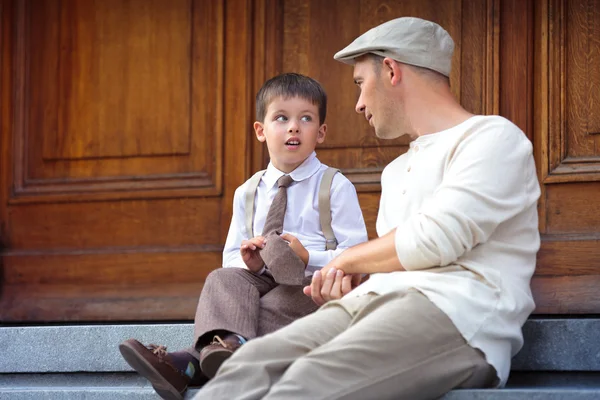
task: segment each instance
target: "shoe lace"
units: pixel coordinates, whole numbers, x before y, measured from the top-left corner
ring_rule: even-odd
[[[220,336],[216,335],[213,338],[212,342],[209,344],[219,344],[224,347],[226,348],[230,348],[229,347],[226,342],[221,339]]]
[[[163,362],[164,357],[168,354],[167,351],[167,347],[163,345],[149,344],[148,347],[158,358],[160,362]]]

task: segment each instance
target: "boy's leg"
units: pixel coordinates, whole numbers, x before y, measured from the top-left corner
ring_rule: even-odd
[[[214,376],[222,363],[228,358],[247,340],[256,337],[258,324],[261,297],[277,286],[272,277],[266,274],[258,275],[242,268],[221,268],[210,273],[206,281],[199,300],[195,318],[195,335],[193,348],[185,350],[199,359],[200,368],[203,374],[210,378]]]
[[[259,299],[273,285],[272,278],[255,275],[249,271],[238,268],[219,268],[210,273],[205,283],[200,299],[196,316],[196,335],[193,344],[197,343],[203,329],[211,329],[210,321],[214,324],[212,329],[220,329],[235,328],[235,326],[219,322],[227,319],[225,313],[232,309],[232,315],[238,316],[247,310],[248,317],[257,319]],[[182,351],[166,353],[166,347],[153,345],[146,346],[134,339],[130,339],[120,344],[119,348],[123,356],[131,367],[151,382],[158,394],[165,399],[182,399],[188,385],[196,386],[205,383],[207,379],[202,372],[199,365],[199,354],[195,346]],[[216,316],[213,315],[208,324],[198,320],[206,315],[211,316],[211,307],[215,307]],[[254,326],[254,332],[257,321],[251,322],[244,324],[240,324],[247,334],[253,331],[247,326]],[[235,309],[236,300],[244,309]],[[204,331],[207,337],[211,331]],[[206,345],[211,340],[207,339]]]
[[[314,399],[408,399],[413,400],[438,398],[454,388],[461,387],[490,387],[496,380],[496,373],[479,351],[470,347],[448,317],[423,295],[415,290],[405,294],[396,293],[377,297],[355,315],[350,327],[340,335],[294,362],[271,388],[264,398],[271,399],[307,398]]]
[[[344,307],[325,307],[290,324],[273,333],[253,340],[246,344],[228,360],[223,364],[216,377],[203,388],[194,399],[213,399],[218,400],[241,399],[259,399],[266,395],[272,385],[279,380],[289,366],[297,359],[309,353],[338,335],[348,327],[352,319],[351,315]],[[369,301],[371,296],[362,296],[351,299],[348,303],[357,309]],[[310,398],[303,395],[295,398]]]
[[[316,311],[318,307],[311,297],[304,295],[303,291],[303,287],[310,284],[311,278],[305,278],[305,286],[299,286],[280,285],[274,288],[260,299],[260,306],[257,336],[264,336],[292,323],[294,321]]]
[[[256,337],[260,303],[260,298],[277,285],[270,275],[258,275],[241,268],[220,268],[211,272],[207,278],[200,296],[195,317],[194,349],[198,350],[211,342],[213,333],[221,331],[226,331],[235,333],[249,339]]]

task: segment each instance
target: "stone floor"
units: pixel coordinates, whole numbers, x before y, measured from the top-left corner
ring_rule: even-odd
[[[145,380],[133,373],[121,357],[117,347],[122,340],[134,337],[145,343],[157,343],[164,344],[175,350],[187,347],[192,336],[192,325],[188,323],[171,324],[72,325],[68,326],[0,327],[0,400],[39,399],[133,399],[159,399]],[[443,400],[516,399],[538,400],[600,399],[600,319],[593,318],[575,319],[533,319],[527,322],[524,328],[526,345],[513,361],[513,372],[506,388],[499,390],[457,390],[445,396]],[[191,398],[196,391],[192,389],[186,398]]]

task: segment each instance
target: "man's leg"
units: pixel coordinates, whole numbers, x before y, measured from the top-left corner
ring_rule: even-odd
[[[195,399],[228,400],[259,399],[266,395],[270,388],[285,372],[294,361],[336,337],[348,327],[352,318],[350,313],[342,307],[325,307],[312,314],[300,319],[273,333],[253,340],[246,344],[228,360],[223,364],[216,377],[211,381],[196,395]],[[350,299],[347,303],[357,309],[369,301],[372,296],[363,296]],[[310,398],[301,396],[299,398]]]
[[[457,387],[486,387],[494,383],[496,376],[494,368],[488,365],[481,353],[468,345],[447,316],[419,292],[412,291],[405,295],[397,294],[377,296],[354,316],[349,328],[331,340],[293,362],[281,377],[272,386],[265,399],[309,398],[314,399],[434,399]]]
[[[304,295],[302,286],[279,285],[264,295],[260,300],[260,306],[257,336],[264,336],[292,323],[292,322],[316,311],[318,307],[311,297]],[[311,279],[310,277],[306,279],[305,285],[310,285]]]

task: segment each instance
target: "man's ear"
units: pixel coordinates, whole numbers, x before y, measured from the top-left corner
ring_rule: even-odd
[[[264,133],[264,126],[261,122],[257,121],[255,121],[253,125],[257,139],[260,141],[258,142],[264,142],[266,141],[266,137]]]
[[[395,60],[391,58],[387,57],[383,61],[383,68],[385,74],[392,86],[394,86],[400,83],[402,76],[402,72],[399,63]]]
[[[326,124],[322,124],[319,128],[319,130],[317,136],[317,142],[318,144],[322,144],[325,140],[327,130],[327,126]]]

